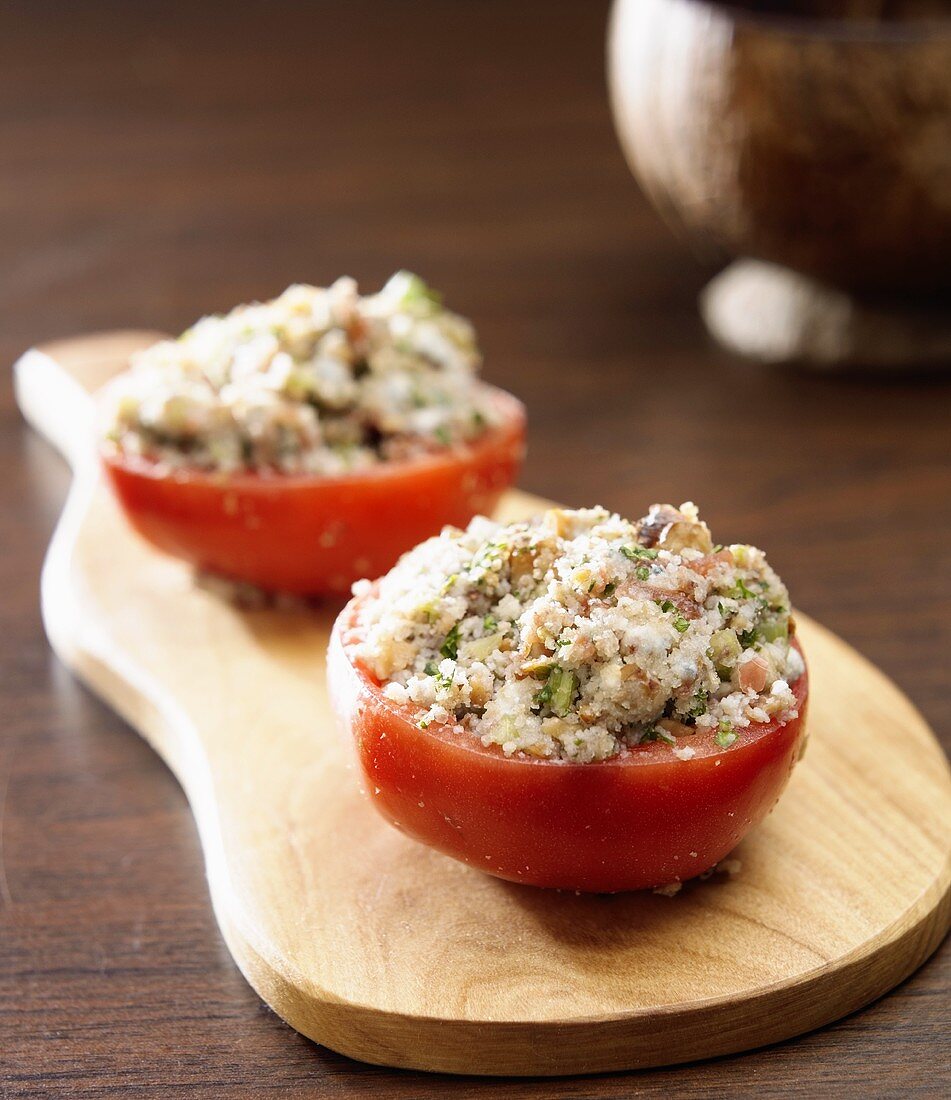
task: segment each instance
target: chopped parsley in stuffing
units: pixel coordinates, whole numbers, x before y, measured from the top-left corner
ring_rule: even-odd
[[[360,296],[354,280],[343,277],[327,289],[295,284],[273,301],[237,307],[226,315],[205,317],[176,340],[162,341],[134,357],[132,367],[107,389],[105,437],[118,451],[169,465],[227,472],[249,471],[335,476],[383,462],[409,458],[475,439],[496,419],[487,391],[476,378],[481,359],[470,322],[444,309],[438,297],[418,277],[401,271],[376,295]]]
[[[748,545],[716,546],[693,505],[656,505],[634,524],[602,509],[552,510],[534,520],[503,525],[478,517],[463,531],[450,527],[410,552],[378,584],[362,581],[353,589],[361,599],[356,658],[383,684],[386,697],[399,704],[416,704],[420,728],[446,723],[506,753],[579,762],[602,761],[648,741],[664,741],[684,760],[694,755],[690,737],[703,730],[726,750],[749,724],[796,717],[796,701],[790,686],[803,672],[802,658],[789,642],[794,629],[787,590],[759,550]]]

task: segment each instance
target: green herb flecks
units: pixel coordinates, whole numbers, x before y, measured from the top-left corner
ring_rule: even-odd
[[[497,542],[489,540],[480,547],[466,567],[469,572],[480,570],[491,571],[502,568],[502,554],[508,547],[508,543],[503,540]],[[477,580],[477,584],[481,582]]]
[[[388,280],[383,293],[396,299],[400,306],[430,313],[441,306],[441,296],[430,288],[420,277],[408,271],[402,270],[395,274]]]
[[[579,685],[578,675],[570,670],[566,670],[555,664],[550,670],[546,683],[534,697],[535,704],[540,707],[548,706],[554,715],[564,718],[569,712]]]
[[[461,623],[456,623],[449,632],[440,648],[440,652],[443,657],[449,658],[455,660],[458,653],[460,627]]]
[[[756,595],[745,583],[742,577],[737,577],[735,586],[727,594],[733,598],[738,599],[757,599]]]
[[[534,705],[538,708],[542,708],[548,705],[551,699],[552,689],[550,681],[546,681],[545,685],[534,695],[533,700]]]
[[[620,551],[625,558],[632,561],[654,561],[658,556],[659,551],[638,546],[632,546],[624,545],[620,547]]]
[[[705,688],[700,688],[694,694],[692,703],[688,711],[689,716],[695,718],[699,717],[706,713],[708,708],[708,690]]]
[[[737,740],[738,735],[729,722],[725,720],[721,720],[715,735],[715,740],[717,744],[724,748],[730,747]]]
[[[690,623],[684,616],[678,613],[672,620],[672,624],[677,632],[683,634],[688,630]]]
[[[676,739],[670,732],[660,727],[653,727],[644,731],[638,741],[639,744],[644,743],[660,741],[669,745],[676,745]]]
[[[438,619],[439,615],[435,600],[432,600],[420,606],[419,611],[424,617],[428,623],[433,623]]]
[[[433,661],[428,661],[424,667],[425,674],[432,677],[436,682],[437,689],[442,690],[449,690],[453,684],[455,673],[455,667],[447,674],[443,672],[437,664]]]

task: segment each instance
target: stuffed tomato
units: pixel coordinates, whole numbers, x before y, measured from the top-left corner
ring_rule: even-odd
[[[599,509],[551,512],[533,521],[502,526],[477,518],[466,531],[448,531],[417,548],[380,582],[361,584],[333,630],[328,675],[335,709],[352,734],[367,793],[384,817],[411,837],[493,875],[539,886],[607,893],[667,885],[696,876],[716,864],[773,808],[803,750],[808,678],[785,588],[758,549],[748,546],[715,547],[692,505],[658,506],[634,524]]]
[[[384,573],[403,553],[447,524],[463,525],[475,514],[490,511],[516,476],[524,450],[525,414],[518,399],[478,380],[479,355],[470,323],[445,309],[419,278],[400,272],[376,295],[360,296],[352,280],[342,279],[326,290],[298,285],[271,302],[238,308],[226,316],[205,318],[176,341],[163,341],[137,356],[130,369],[105,390],[102,457],[107,479],[132,526],[154,545],[205,570],[273,590],[308,595],[346,592],[357,577]]]

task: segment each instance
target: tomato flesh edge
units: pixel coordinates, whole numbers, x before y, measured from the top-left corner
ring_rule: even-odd
[[[496,877],[541,887],[603,893],[645,889],[695,877],[723,859],[772,809],[789,780],[803,744],[808,694],[808,671],[792,686],[800,715],[792,720],[750,726],[728,750],[715,745],[712,735],[691,737],[697,756],[682,761],[662,741],[634,749],[627,757],[587,765],[506,756],[495,746],[485,748],[477,738],[445,728],[417,727],[418,708],[398,706],[386,698],[372,676],[350,658],[351,628],[360,601],[353,600],[335,623],[328,660],[329,688],[336,715],[350,734],[369,797],[383,817],[410,837]]]
[[[448,524],[463,526],[477,513],[491,513],[504,491],[514,483],[524,453],[525,413],[520,401],[503,391],[487,387],[502,419],[471,444],[337,478],[248,474],[222,475],[196,470],[168,470],[151,463],[103,451],[102,462],[109,483],[128,521],[149,543],[206,571],[275,591],[316,596],[347,593],[356,579],[383,575],[401,555]]]

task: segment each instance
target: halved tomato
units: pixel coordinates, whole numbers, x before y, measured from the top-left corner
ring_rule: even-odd
[[[514,482],[524,453],[525,414],[523,405],[509,393],[488,386],[500,421],[473,442],[407,461],[387,463],[339,478],[247,473],[224,475],[198,470],[173,470],[139,459],[104,451],[103,462],[108,479],[131,525],[153,545],[208,571],[271,590],[303,595],[344,594],[356,578],[381,576],[406,551],[448,524],[463,526],[477,513],[491,513],[503,491]]]
[[[695,751],[692,759],[679,759],[663,741],[645,744],[607,762],[580,764],[507,756],[496,746],[486,747],[475,737],[433,724],[422,731],[417,725],[419,710],[388,701],[374,677],[353,658],[359,600],[353,600],[339,616],[332,636],[328,661],[329,689],[338,716],[352,733],[368,794],[383,817],[412,838],[497,877],[538,886],[593,892],[617,892],[658,886],[694,877],[720,861],[774,807],[802,750],[808,689],[806,672],[793,686],[799,713],[794,720],[751,725],[726,749],[710,733],[679,739]]]

